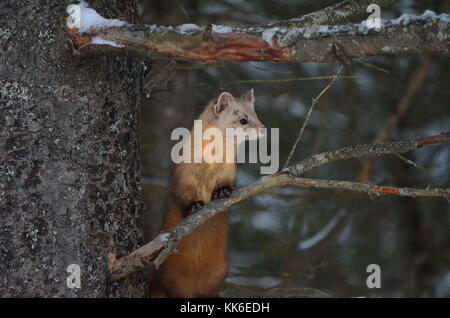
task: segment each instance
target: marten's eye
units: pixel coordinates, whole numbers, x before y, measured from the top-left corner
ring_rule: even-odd
[[[245,125],[248,123],[247,119],[243,118],[240,120],[240,124]]]

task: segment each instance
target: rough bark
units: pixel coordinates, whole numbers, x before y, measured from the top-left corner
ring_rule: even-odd
[[[66,6],[71,2],[27,0],[23,1],[3,0],[0,4],[0,297],[137,297],[145,295],[145,277],[140,273],[120,282],[111,282],[108,270],[108,254],[113,251],[125,255],[142,245],[142,216],[139,181],[140,165],[137,139],[138,105],[144,65],[126,58],[100,58],[73,63],[68,52],[69,36],[66,31]],[[100,14],[135,22],[137,0],[99,0],[89,2]],[[66,283],[69,274],[66,270],[69,264],[78,264],[81,268],[81,288],[69,289]]]

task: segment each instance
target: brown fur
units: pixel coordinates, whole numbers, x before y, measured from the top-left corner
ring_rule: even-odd
[[[227,269],[228,218],[229,214],[227,210],[210,219],[196,229],[179,243],[177,248],[182,254],[172,254],[150,280],[150,297],[215,297],[223,284]],[[215,191],[223,187],[234,187],[236,168],[236,163],[181,163],[176,165],[172,173],[169,195],[166,205],[162,230],[173,228],[184,218],[183,210],[195,201],[210,202]],[[203,120],[203,129],[210,127],[217,127],[221,129],[235,125],[231,113],[236,114],[236,109],[241,109],[247,117],[255,118],[251,127],[263,127],[253,110],[253,99],[251,105],[243,105],[247,99],[237,100],[231,97],[234,104],[228,105],[230,114],[220,117],[215,113],[214,107],[218,102],[217,98],[210,102],[199,118]],[[207,142],[203,141],[204,147]],[[250,96],[253,98],[253,91]]]

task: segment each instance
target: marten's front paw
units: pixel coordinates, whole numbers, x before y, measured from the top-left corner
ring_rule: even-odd
[[[202,201],[192,201],[187,207],[184,212],[184,216],[186,217],[196,212],[201,209],[204,205],[204,202]]]
[[[219,188],[213,192],[212,196],[212,200],[221,199],[230,197],[233,191],[233,188],[230,186],[226,186]]]

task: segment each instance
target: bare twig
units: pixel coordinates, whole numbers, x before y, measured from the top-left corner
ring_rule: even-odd
[[[352,75],[348,76],[337,76],[338,74],[334,75],[331,75],[311,77],[285,78],[287,79],[268,79],[260,80],[256,79],[242,80],[222,83],[221,86],[232,86],[244,84],[256,84],[277,83],[286,83],[291,82],[302,81],[319,80],[332,79],[333,83],[337,78],[342,79],[353,79],[358,77]],[[317,97],[320,98],[320,96]]]
[[[433,59],[433,55],[427,55],[422,61],[422,62],[418,68],[413,74],[410,79],[403,95],[396,108],[395,113],[389,115],[386,119],[383,127],[379,131],[374,139],[374,143],[379,143],[386,142],[392,131],[404,117],[416,93],[422,84],[429,69],[432,64]],[[362,166],[359,181],[365,183],[369,181],[374,160],[374,157],[366,159]]]
[[[434,136],[430,136],[412,141],[402,142],[393,142],[381,144],[369,144],[349,147],[337,150],[326,152],[309,157],[282,171],[271,176],[264,177],[245,187],[235,190],[231,197],[210,202],[197,212],[181,221],[177,226],[159,235],[156,239],[145,245],[129,256],[110,262],[110,270],[113,280],[117,280],[143,268],[151,262],[156,269],[173,253],[178,242],[210,218],[239,202],[278,186],[293,186],[331,188],[337,188],[367,193],[411,196],[415,197],[419,196],[442,197],[448,198],[450,194],[449,189],[417,189],[375,186],[343,181],[319,180],[300,178],[300,175],[307,171],[332,162],[369,155],[379,156],[384,154],[401,153],[407,152],[427,145],[450,142],[450,132]],[[165,238],[161,248],[161,237]],[[139,251],[145,251],[144,255]]]
[[[359,59],[354,59],[354,61],[363,65],[369,68],[375,69],[375,70],[383,72],[387,74],[391,73],[387,70],[378,66],[376,66],[372,64],[365,62],[364,62]]]
[[[160,233],[157,237],[150,242],[144,245],[129,255],[121,258],[117,260],[115,254],[109,254],[109,269],[112,274],[113,280],[117,280],[123,278],[127,276],[131,273],[135,271],[143,268],[153,261],[155,257],[161,250],[165,245],[169,239],[171,235],[164,233]]]
[[[426,55],[423,59],[418,69],[414,73],[411,77],[409,81],[406,89],[403,96],[399,102],[396,108],[396,113],[391,115],[387,118],[383,127],[378,133],[374,140],[374,142],[378,143],[387,141],[388,137],[392,130],[405,115],[416,93],[421,86],[430,67],[431,67],[433,60],[433,55]]]
[[[301,128],[297,137],[293,145],[286,161],[283,167],[284,169],[288,166],[297,146],[300,141],[303,134],[303,132],[306,127],[308,123],[313,110],[318,101],[325,92],[333,85],[337,78],[343,67],[344,66],[341,66],[333,78],[330,82],[319,94],[316,98],[313,98],[309,110]]]
[[[412,165],[414,167],[419,169],[423,171],[425,171],[428,170],[423,167],[418,165],[413,161],[397,153],[395,153],[396,156],[408,164]]]
[[[158,61],[153,63],[150,71],[147,75],[145,79],[144,89],[143,87],[144,94],[148,96],[151,93],[153,88],[158,87],[165,87],[168,81],[172,78],[175,73],[175,67],[177,63],[176,61]]]
[[[325,76],[307,77],[288,78],[282,79],[273,79],[257,80],[259,79],[242,80],[225,82],[217,84],[203,83],[191,86],[177,87],[162,89],[154,89],[153,92],[158,92],[178,90],[190,90],[200,88],[214,88],[212,89],[222,88],[228,86],[234,86],[244,84],[249,84],[256,85],[260,84],[279,83],[285,83],[301,81],[309,81],[320,80],[333,79],[336,75],[323,75]],[[350,79],[359,77],[351,75],[352,76],[338,76],[337,79]]]
[[[413,197],[440,197],[447,198],[450,194],[450,189],[431,188],[423,189],[404,188],[394,187],[379,186],[355,182],[332,180],[326,180],[306,178],[294,178],[293,185],[304,187],[308,187],[328,189],[336,189],[349,190],[372,195],[393,195]]]
[[[270,69],[268,68],[258,66],[253,64],[254,63],[249,63],[250,66],[255,69],[262,71],[274,73],[281,74],[291,74],[295,73],[293,71],[283,70]]]

